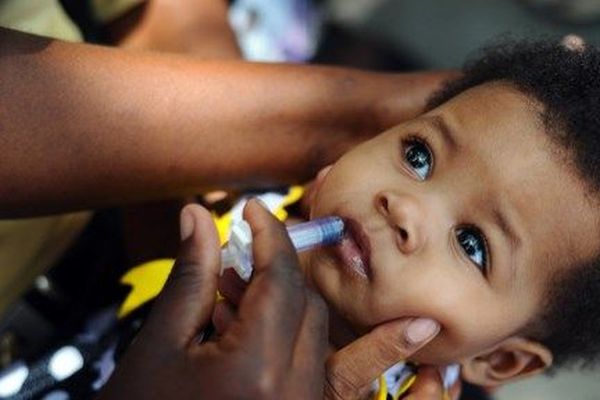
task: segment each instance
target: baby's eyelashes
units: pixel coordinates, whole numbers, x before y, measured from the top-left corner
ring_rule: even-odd
[[[458,243],[462,250],[469,259],[473,263],[485,274],[488,267],[488,253],[489,253],[486,240],[483,234],[476,227],[465,227],[457,229],[456,234]]]
[[[409,167],[419,179],[419,180],[424,181],[431,175],[433,164],[433,159],[432,154],[425,142],[421,139],[413,138],[408,140],[403,144],[405,160]]]

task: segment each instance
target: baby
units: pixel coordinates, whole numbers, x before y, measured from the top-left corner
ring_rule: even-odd
[[[352,150],[317,176],[311,203],[311,219],[334,214],[346,220],[347,235],[339,245],[310,252],[302,261],[303,272],[330,305],[333,323],[330,330],[334,346],[341,347],[379,324],[405,317],[428,317],[441,323],[441,334],[411,358],[413,362],[437,365],[460,364],[462,380],[490,388],[555,367],[576,364],[593,365],[600,351],[600,240],[600,143],[600,50],[590,46],[566,46],[553,41],[537,42],[508,42],[490,47],[464,69],[464,74],[433,97],[425,114],[388,130]]]
[[[348,236],[340,245],[312,252],[303,263],[304,273],[324,297],[339,322],[331,328],[337,347],[384,322],[408,316],[429,317],[441,323],[441,334],[413,357],[414,362],[441,365],[459,362],[463,379],[476,385],[495,386],[557,366],[593,363],[598,358],[600,325],[600,146],[600,51],[592,46],[569,48],[553,41],[537,42],[508,42],[488,48],[479,59],[466,65],[463,76],[449,84],[430,101],[427,113],[393,128],[357,147],[319,174],[311,207],[311,218],[337,214],[347,221]]]

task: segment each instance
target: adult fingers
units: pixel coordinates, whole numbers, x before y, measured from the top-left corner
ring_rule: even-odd
[[[373,330],[332,355],[327,362],[327,371],[325,389],[325,397],[329,399],[350,399],[360,397],[370,386],[373,381],[392,365],[407,358],[421,348],[436,336],[439,331],[439,324],[431,319],[419,318],[395,320],[378,326]]]
[[[291,363],[295,341],[304,316],[306,297],[306,288],[303,277],[299,269],[299,261],[284,226],[255,200],[250,200],[244,211],[244,217],[251,226],[253,237],[254,275],[240,303],[238,317],[224,334],[222,343],[230,343],[229,338],[237,338],[234,342],[252,348],[247,350],[254,352],[257,358],[262,358],[263,364],[269,366],[267,372],[286,373]]]
[[[305,306],[306,288],[305,282],[300,270],[298,257],[292,245],[284,225],[256,200],[250,200],[244,211],[244,217],[251,226],[253,237],[254,275],[239,306],[239,315],[254,315],[258,321],[270,322],[263,326],[274,325],[282,329],[293,328],[297,332],[303,317],[303,311]]]
[[[249,224],[251,228],[253,237],[253,246],[254,266],[256,275],[268,270],[275,270],[279,268],[272,268],[274,262],[280,259],[287,258],[290,262],[283,263],[281,267],[293,275],[301,276],[297,267],[297,256],[290,239],[284,224],[277,220],[259,200],[255,199],[251,199],[246,205],[244,209],[244,218]]]
[[[235,306],[226,300],[218,301],[215,306],[212,318],[212,322],[215,329],[216,335],[222,335],[228,328],[231,322],[233,322],[237,316],[237,311]]]
[[[210,212],[198,205],[188,205],[181,211],[180,224],[182,243],[179,255],[167,282],[155,305],[146,325],[148,330],[160,336],[163,343],[170,343],[178,345],[186,345],[194,339],[210,319],[213,310],[220,267],[220,252],[218,236]]]
[[[326,355],[329,347],[328,336],[328,311],[324,300],[315,292],[308,288],[306,312],[296,344],[294,356],[290,373],[290,386],[287,391],[293,393],[292,398],[312,399],[323,398]]]
[[[231,303],[235,305],[239,305],[242,297],[248,285],[248,283],[242,280],[233,269],[230,268],[225,270],[223,274],[220,278],[218,284],[219,293],[224,297]]]
[[[458,400],[460,397],[461,392],[462,388],[462,384],[460,379],[458,379],[450,388],[448,392],[448,400]]]
[[[409,400],[438,400],[442,399],[445,400],[444,395],[444,391],[440,375],[437,368],[430,366],[424,366],[419,368],[419,371],[415,382],[410,389],[410,394],[404,399]]]

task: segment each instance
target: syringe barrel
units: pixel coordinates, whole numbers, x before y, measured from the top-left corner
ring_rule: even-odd
[[[304,223],[292,226],[287,229],[289,235],[293,245],[297,252],[301,252],[307,250],[320,246],[332,245],[342,240],[344,232],[344,224],[341,218],[333,216],[317,219]],[[228,268],[234,268],[238,274],[243,280],[248,281],[251,277],[253,266],[252,243],[252,233],[249,225],[246,221],[242,220],[232,224],[231,234],[229,242],[221,251],[221,273]]]
[[[288,228],[288,233],[296,251],[300,252],[311,249],[317,246],[324,246],[334,244],[342,239],[344,231],[344,224],[342,219],[338,217],[333,216],[318,219],[295,225]]]

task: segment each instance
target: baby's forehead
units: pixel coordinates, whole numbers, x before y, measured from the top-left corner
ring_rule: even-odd
[[[427,125],[434,138],[441,136],[451,138],[445,142],[455,145],[457,150],[493,157],[500,147],[508,151],[495,155],[508,157],[521,155],[517,149],[529,146],[535,149],[545,149],[552,153],[557,153],[559,147],[552,145],[553,141],[544,124],[543,114],[544,108],[541,104],[512,85],[504,82],[489,82],[469,89],[460,93],[446,102],[415,119],[412,123]]]
[[[498,119],[512,119],[516,121],[539,124],[540,129],[543,125],[543,115],[545,108],[543,104],[534,97],[507,81],[490,81],[467,89],[451,98],[426,114],[436,114],[441,110],[448,113],[455,114],[457,124],[480,120],[492,123]]]

